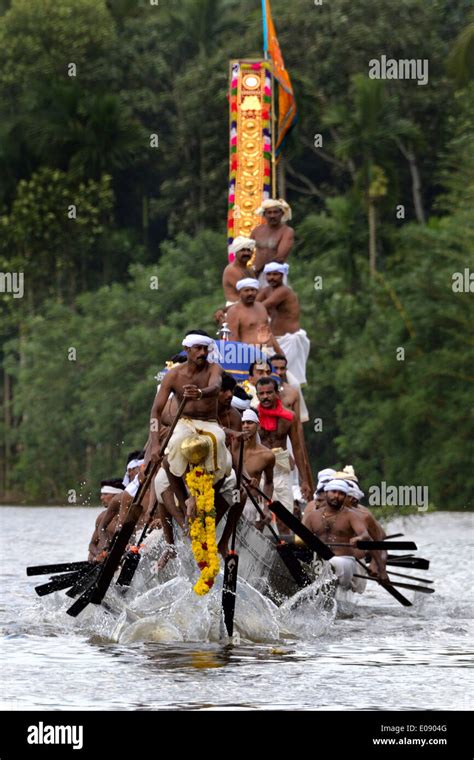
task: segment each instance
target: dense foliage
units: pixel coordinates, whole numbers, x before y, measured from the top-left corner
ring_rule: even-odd
[[[68,489],[76,489],[84,501],[96,490],[98,479],[122,474],[124,453],[144,443],[157,372],[179,347],[183,332],[193,326],[215,331],[211,313],[223,302],[219,279],[225,262],[225,223],[228,155],[228,59],[261,55],[260,3],[255,0],[192,0],[154,5],[144,0],[13,0],[0,4],[0,273],[24,272],[24,298],[0,292],[1,344],[0,490],[5,498],[65,501]],[[315,5],[305,0],[272,0],[273,15],[297,97],[300,119],[286,147],[281,191],[292,205],[296,240],[290,280],[301,300],[303,324],[312,340],[306,393],[311,420],[306,426],[314,468],[352,463],[365,483],[428,485],[432,506],[457,509],[472,505],[474,478],[470,460],[472,420],[472,294],[468,284],[474,246],[474,56],[474,22],[468,18],[469,0],[359,0],[341,0]],[[381,57],[428,59],[429,84],[406,80],[373,80],[368,77],[369,60]],[[453,275],[467,271],[465,289],[453,288]]]

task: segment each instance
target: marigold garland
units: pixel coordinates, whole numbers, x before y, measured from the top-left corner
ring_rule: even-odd
[[[200,576],[194,587],[195,594],[204,595],[210,590],[219,571],[219,560],[216,539],[216,528],[215,521],[216,515],[214,501],[213,475],[206,473],[202,467],[193,467],[186,475],[186,482],[191,495],[196,499],[196,518],[190,523],[190,533],[193,555],[201,571]]]

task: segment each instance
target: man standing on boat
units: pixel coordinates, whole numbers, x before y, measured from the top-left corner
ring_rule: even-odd
[[[222,282],[226,304],[226,309],[239,301],[239,293],[236,289],[236,285],[239,280],[249,277],[254,279],[255,275],[253,268],[248,266],[256,245],[255,240],[242,236],[237,236],[228,250],[235,255],[234,261],[226,266],[223,273]]]
[[[262,286],[267,285],[266,277],[263,271],[266,264],[272,261],[280,263],[286,263],[294,243],[294,230],[286,224],[291,220],[291,210],[288,204],[282,199],[266,199],[256,213],[264,217],[265,222],[252,229],[251,236],[256,242],[256,253],[254,268]]]
[[[274,497],[281,502],[291,511],[293,510],[293,498],[290,460],[287,445],[287,437],[289,437],[292,445],[295,462],[302,479],[301,490],[303,496],[308,502],[312,495],[312,491],[308,478],[306,460],[298,430],[299,422],[296,418],[294,413],[284,408],[281,401],[278,397],[278,388],[277,383],[272,377],[259,379],[256,386],[259,405],[257,409],[259,418],[259,432],[263,444],[272,450],[275,455],[276,460],[274,472]]]
[[[256,302],[259,286],[258,280],[251,278],[244,278],[237,282],[236,287],[240,297],[239,302],[230,308],[227,315],[228,326],[230,330],[230,340],[256,345],[268,344],[277,354],[282,352],[270,330],[268,313],[265,307],[260,303]]]
[[[186,511],[187,494],[183,479],[189,464],[181,449],[181,445],[185,439],[195,433],[207,436],[210,442],[209,452],[203,465],[207,472],[212,472],[216,494],[224,478],[230,474],[232,467],[232,460],[225,444],[225,434],[217,419],[218,396],[222,383],[222,368],[216,363],[208,362],[208,354],[213,341],[204,331],[196,330],[187,333],[182,343],[187,355],[187,361],[170,370],[164,378],[151,410],[150,429],[151,448],[150,457],[153,462],[159,458],[159,442],[158,425],[169,398],[173,393],[179,403],[183,398],[187,401],[183,414],[177,424],[165,452],[166,456],[163,463],[168,475],[170,484],[182,510]]]
[[[265,307],[270,317],[270,327],[286,358],[288,368],[300,385],[306,383],[306,363],[309,355],[310,343],[305,330],[300,327],[300,306],[298,297],[291,287],[284,284],[283,280],[289,269],[288,265],[272,262],[265,266],[264,271],[268,281],[268,286],[263,288],[258,292],[256,300]]]
[[[325,484],[324,489],[326,496],[326,506],[315,510],[305,519],[306,526],[325,543],[330,545],[339,543],[355,545],[359,541],[370,541],[371,537],[361,516],[354,511],[344,506],[344,502],[349,491],[350,486],[347,481],[340,479],[332,479]],[[358,567],[355,557],[363,557],[366,553],[354,548],[331,546],[335,556],[330,561],[342,588],[347,590],[351,589],[360,593],[364,590],[366,581],[362,579],[353,577]],[[382,579],[387,579],[385,568],[380,556],[381,551],[373,551],[372,555],[378,568],[378,576]]]

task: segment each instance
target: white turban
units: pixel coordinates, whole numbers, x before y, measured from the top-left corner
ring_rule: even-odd
[[[103,494],[114,494],[123,493],[123,489],[116,488],[111,486],[102,486],[101,489],[100,493]]]
[[[281,273],[283,275],[287,275],[289,270],[289,265],[285,263],[280,263],[275,261],[269,263],[265,265],[264,270],[264,274],[275,272]]]
[[[229,247],[229,253],[236,254],[240,251],[245,249],[254,250],[256,243],[254,239],[243,236],[239,236],[234,239],[232,243]]]
[[[290,206],[282,199],[265,199],[262,203],[259,209],[257,209],[255,213],[258,215],[263,215],[264,211],[270,208],[279,208],[283,210],[282,222],[286,222],[291,220],[292,214]]]
[[[239,293],[241,289],[246,288],[250,288],[259,289],[259,284],[258,280],[251,278],[244,278],[236,282],[236,288]]]
[[[242,422],[249,421],[258,424],[259,422],[259,418],[255,411],[251,409],[246,409],[243,413],[242,418]]]
[[[182,342],[182,346],[189,348],[199,345],[210,346],[214,343],[213,339],[209,337],[197,334],[189,334],[184,338]]]
[[[319,481],[323,481],[331,479],[335,474],[336,472],[334,469],[330,468],[326,468],[318,472],[318,479]]]
[[[137,467],[139,467],[144,463],[144,459],[133,459],[128,462],[127,466],[127,470],[129,469],[133,469]]]
[[[364,496],[365,495],[356,484],[349,486],[348,495],[360,501]]]
[[[239,397],[234,395],[231,402],[231,406],[241,411],[246,410],[250,408],[251,400],[250,398],[245,400],[240,398]]]
[[[347,494],[349,490],[349,483],[343,480],[339,479],[330,480],[325,484],[324,489],[325,492],[332,491],[340,491]]]

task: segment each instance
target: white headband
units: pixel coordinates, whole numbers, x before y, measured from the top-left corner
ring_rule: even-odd
[[[269,263],[265,265],[264,270],[264,274],[275,272],[281,273],[283,275],[287,275],[289,270],[289,265],[285,263],[280,263],[275,261]]]
[[[103,494],[112,494],[123,493],[123,489],[116,488],[111,486],[102,486],[101,489],[100,493]]]
[[[330,479],[335,475],[336,472],[337,471],[331,468],[327,468],[318,472],[318,481],[322,481]]]
[[[199,345],[210,346],[214,343],[213,339],[209,337],[196,334],[189,334],[184,338],[182,342],[182,346],[189,348]]]
[[[251,400],[252,399],[247,399],[245,400],[240,398],[234,395],[231,402],[231,406],[239,410],[246,410],[250,408]]]
[[[251,278],[243,278],[237,282],[235,288],[239,291],[244,288],[250,288],[259,289],[259,284],[258,280]]]
[[[248,249],[253,251],[257,242],[254,239],[242,236],[239,236],[234,239],[233,243],[229,247],[229,252],[235,254],[242,250]]]
[[[242,422],[249,421],[258,424],[259,422],[259,418],[257,414],[251,409],[247,409],[242,415]]]
[[[365,495],[361,490],[355,483],[354,485],[350,485],[348,492],[348,495],[360,501],[364,496]]]
[[[327,482],[324,487],[324,492],[333,491],[340,491],[347,494],[349,490],[349,483],[341,479],[334,479]]]
[[[127,470],[129,469],[133,469],[137,467],[139,467],[144,463],[144,459],[133,459],[128,462],[127,466]]]

